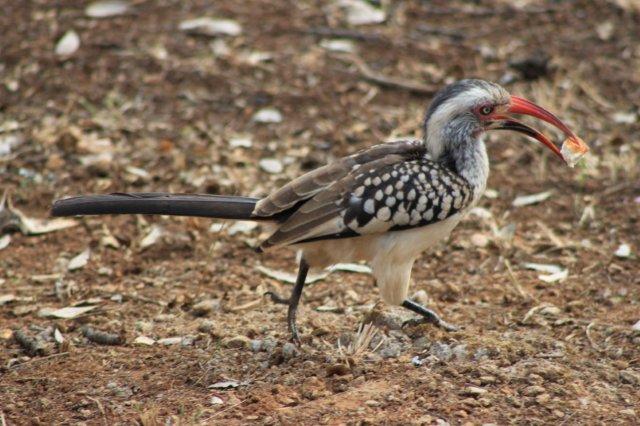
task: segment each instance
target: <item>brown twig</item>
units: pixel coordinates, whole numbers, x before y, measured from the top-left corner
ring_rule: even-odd
[[[434,94],[436,90],[434,87],[425,85],[421,83],[409,80],[399,79],[385,76],[374,71],[358,56],[351,54],[332,54],[331,56],[340,60],[349,62],[356,66],[358,69],[362,78],[368,81],[379,85],[383,87],[406,90],[413,93],[430,95]]]
[[[15,364],[8,368],[15,369],[25,366],[26,365],[44,361],[54,358],[69,355],[69,352],[62,352],[54,354],[53,354],[43,357],[38,358],[34,358],[24,362]],[[35,380],[41,380],[43,379],[39,378]]]
[[[13,336],[16,341],[23,349],[29,356],[39,356],[46,355],[46,350],[42,344],[38,340],[27,335],[21,330],[15,330]]]
[[[383,35],[378,33],[364,32],[351,29],[342,28],[320,27],[314,27],[316,28],[306,29],[303,32],[307,34],[325,37],[332,37],[350,39],[362,41],[377,42],[388,42],[388,39]]]
[[[85,326],[82,330],[84,336],[89,340],[95,343],[103,345],[122,345],[125,341],[124,336],[117,334],[110,333],[97,330],[89,326]]]

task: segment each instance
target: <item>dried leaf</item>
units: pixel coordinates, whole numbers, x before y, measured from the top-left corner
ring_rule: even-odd
[[[352,40],[342,39],[324,39],[320,41],[320,46],[328,50],[336,52],[352,53],[355,52],[355,45]]]
[[[68,56],[76,52],[80,46],[80,39],[77,33],[72,30],[68,30],[64,35],[58,42],[55,48],[55,53],[60,56]]]
[[[236,388],[240,386],[244,386],[248,384],[250,382],[246,381],[242,381],[242,382],[235,380],[229,380],[225,381],[221,381],[208,386],[209,389],[221,389]]]
[[[63,319],[73,319],[90,311],[96,308],[96,306],[72,306],[54,310],[47,309],[43,309],[37,314],[40,316],[47,317],[51,317]]]
[[[530,263],[524,262],[526,263],[522,263],[522,266],[527,269],[534,270],[540,272],[545,272],[551,274],[555,274],[560,272],[564,270],[564,268],[558,265],[552,264],[548,264]]]
[[[156,224],[154,224],[144,238],[140,242],[140,248],[145,249],[156,243],[160,239],[164,233],[163,228]]]
[[[242,33],[242,28],[236,21],[225,19],[218,19],[206,17],[202,17],[184,21],[179,24],[179,29],[191,33],[209,36],[223,35],[236,36]]]
[[[265,108],[256,112],[253,117],[252,120],[258,123],[279,123],[283,121],[283,117],[280,111],[274,108]]]
[[[278,159],[272,158],[264,158],[259,161],[259,165],[261,169],[268,173],[275,174],[281,173],[284,169],[283,165]]]
[[[125,1],[117,0],[106,0],[104,1],[97,1],[92,3],[86,7],[85,11],[85,15],[91,18],[106,18],[114,16],[122,15],[128,12],[129,8],[129,3]]]
[[[257,228],[258,224],[256,222],[248,221],[237,221],[227,229],[227,233],[231,236],[235,235],[239,233],[245,234],[250,234],[253,230]]]
[[[91,252],[89,248],[88,248],[70,260],[67,269],[71,271],[77,270],[83,268],[87,264],[90,257]]]
[[[362,0],[340,0],[338,4],[342,7],[346,9],[348,23],[352,25],[365,25],[381,23],[386,20],[386,15],[384,11],[375,7],[366,1]]]
[[[57,327],[56,329],[55,327],[54,334],[54,339],[58,344],[62,344],[65,340],[62,334]]]
[[[562,281],[568,277],[568,271],[569,270],[565,269],[558,272],[552,274],[546,275],[538,275],[538,279],[539,279],[545,282],[550,283],[558,282]]]
[[[0,306],[16,300],[16,296],[13,294],[7,294],[3,295],[0,295]]]
[[[0,237],[0,250],[2,250],[8,247],[11,241],[11,239],[10,235],[5,235],[2,237]]]
[[[133,343],[139,345],[151,346],[155,344],[155,340],[149,337],[141,335],[136,338]]]
[[[268,277],[283,282],[291,284],[295,284],[297,276],[294,274],[288,272],[276,270],[262,266],[257,264],[256,269]],[[327,271],[322,273],[314,274],[309,274],[305,282],[308,284],[321,280],[327,277],[331,273]]]
[[[539,203],[548,199],[552,195],[553,191],[546,191],[541,193],[523,196],[519,196],[515,198],[512,204],[515,207],[519,207]]]
[[[628,244],[624,243],[623,242],[617,249],[614,253],[615,256],[621,258],[629,258],[631,255],[631,248]]]

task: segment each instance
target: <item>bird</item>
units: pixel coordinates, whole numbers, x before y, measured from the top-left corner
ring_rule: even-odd
[[[459,330],[458,326],[446,322],[436,312],[409,299],[408,294],[413,264],[419,256],[440,241],[446,238],[482,197],[489,174],[489,162],[484,135],[491,130],[506,130],[520,133],[538,141],[571,166],[574,160],[570,153],[584,154],[589,148],[554,114],[526,99],[513,95],[496,83],[478,79],[463,79],[444,87],[435,94],[423,117],[422,138],[400,140],[373,145],[306,173],[290,181],[263,198],[206,194],[122,193],[76,196],[55,201],[51,214],[55,216],[122,214],[150,214],[204,217],[262,222],[270,233],[259,245],[257,252],[287,246],[299,251],[299,262],[296,282],[289,297],[268,293],[274,302],[288,305],[287,324],[293,341],[300,344],[297,322],[297,311],[309,268],[325,268],[337,263],[365,261],[370,265],[382,299],[389,305],[399,305],[419,315],[417,322],[430,323],[448,331]],[[569,150],[561,149],[541,132],[514,118],[513,114],[527,115],[545,121],[560,130],[571,145]]]

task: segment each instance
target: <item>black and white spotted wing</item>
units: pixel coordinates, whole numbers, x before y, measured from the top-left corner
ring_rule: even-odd
[[[466,180],[444,167],[430,160],[427,155],[416,157],[414,151],[410,156],[390,155],[359,166],[309,199],[281,224],[277,231],[262,244],[263,248],[275,245],[292,244],[316,240],[348,237],[393,231],[423,226],[443,220],[461,210],[471,202],[473,192]]]

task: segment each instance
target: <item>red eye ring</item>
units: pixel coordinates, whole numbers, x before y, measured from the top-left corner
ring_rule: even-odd
[[[486,105],[481,107],[480,106],[479,112],[483,115],[487,116],[494,112],[494,107],[490,105]]]

